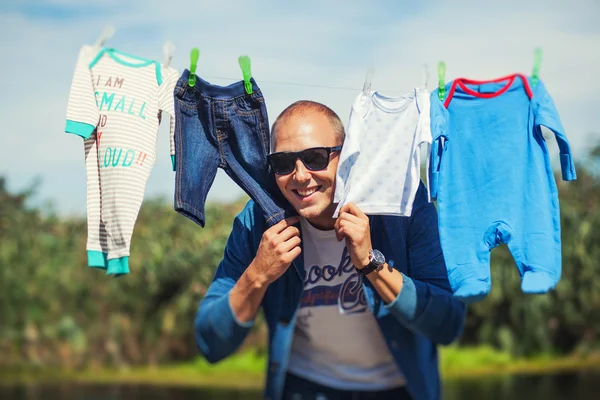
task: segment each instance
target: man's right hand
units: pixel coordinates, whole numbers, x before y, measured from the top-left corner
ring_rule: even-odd
[[[256,255],[254,259],[231,290],[230,295],[230,303],[234,314],[238,320],[245,323],[255,318],[265,293],[269,284],[279,278],[289,267],[293,261],[300,253],[300,230],[292,225],[299,221],[299,217],[292,217],[279,222],[266,230],[263,234]]]
[[[268,285],[280,277],[289,267],[293,261],[301,252],[300,244],[301,242],[299,229],[292,225],[300,221],[298,216],[285,219],[267,229],[263,234],[257,252],[256,256],[251,265],[252,271],[255,278]]]

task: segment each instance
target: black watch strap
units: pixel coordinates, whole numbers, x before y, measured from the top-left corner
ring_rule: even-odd
[[[369,274],[374,271],[378,269],[378,266],[372,262],[366,266],[361,269],[356,268],[359,273],[366,277]]]

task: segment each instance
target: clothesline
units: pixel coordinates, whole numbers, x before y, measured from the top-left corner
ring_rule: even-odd
[[[311,84],[306,84],[290,82],[263,80],[261,79],[259,83],[266,83],[284,85],[304,87],[309,87],[331,89],[337,90],[358,91],[362,91],[362,88],[356,88],[336,86],[321,85]],[[203,75],[203,77],[210,79],[219,79],[235,81],[240,80],[240,78],[235,78],[215,76]],[[402,90],[394,89],[387,89],[381,91],[392,92],[399,92]]]

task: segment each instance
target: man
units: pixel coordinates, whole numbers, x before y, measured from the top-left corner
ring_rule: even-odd
[[[293,104],[281,113],[272,127],[272,152],[269,159],[279,189],[298,212],[299,217],[288,218],[267,229],[260,210],[252,200],[237,217],[221,262],[210,287],[199,308],[195,323],[196,338],[200,350],[209,362],[216,362],[233,353],[244,340],[261,305],[269,328],[269,357],[265,395],[266,399],[351,398],[440,399],[441,393],[436,344],[449,344],[462,333],[465,314],[465,306],[453,298],[439,241],[436,209],[427,200],[426,188],[420,184],[411,217],[367,216],[353,203],[345,205],[336,220],[332,218],[336,206],[333,202],[339,153],[345,136],[343,126],[338,116],[326,106],[315,102],[302,101]]]

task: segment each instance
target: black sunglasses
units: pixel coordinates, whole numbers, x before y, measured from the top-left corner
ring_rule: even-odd
[[[331,147],[315,147],[296,152],[281,152],[273,153],[267,156],[271,167],[274,173],[281,175],[285,175],[290,173],[295,169],[296,161],[299,157],[306,168],[311,171],[317,171],[326,169],[330,160],[330,153],[342,150],[342,145]]]

